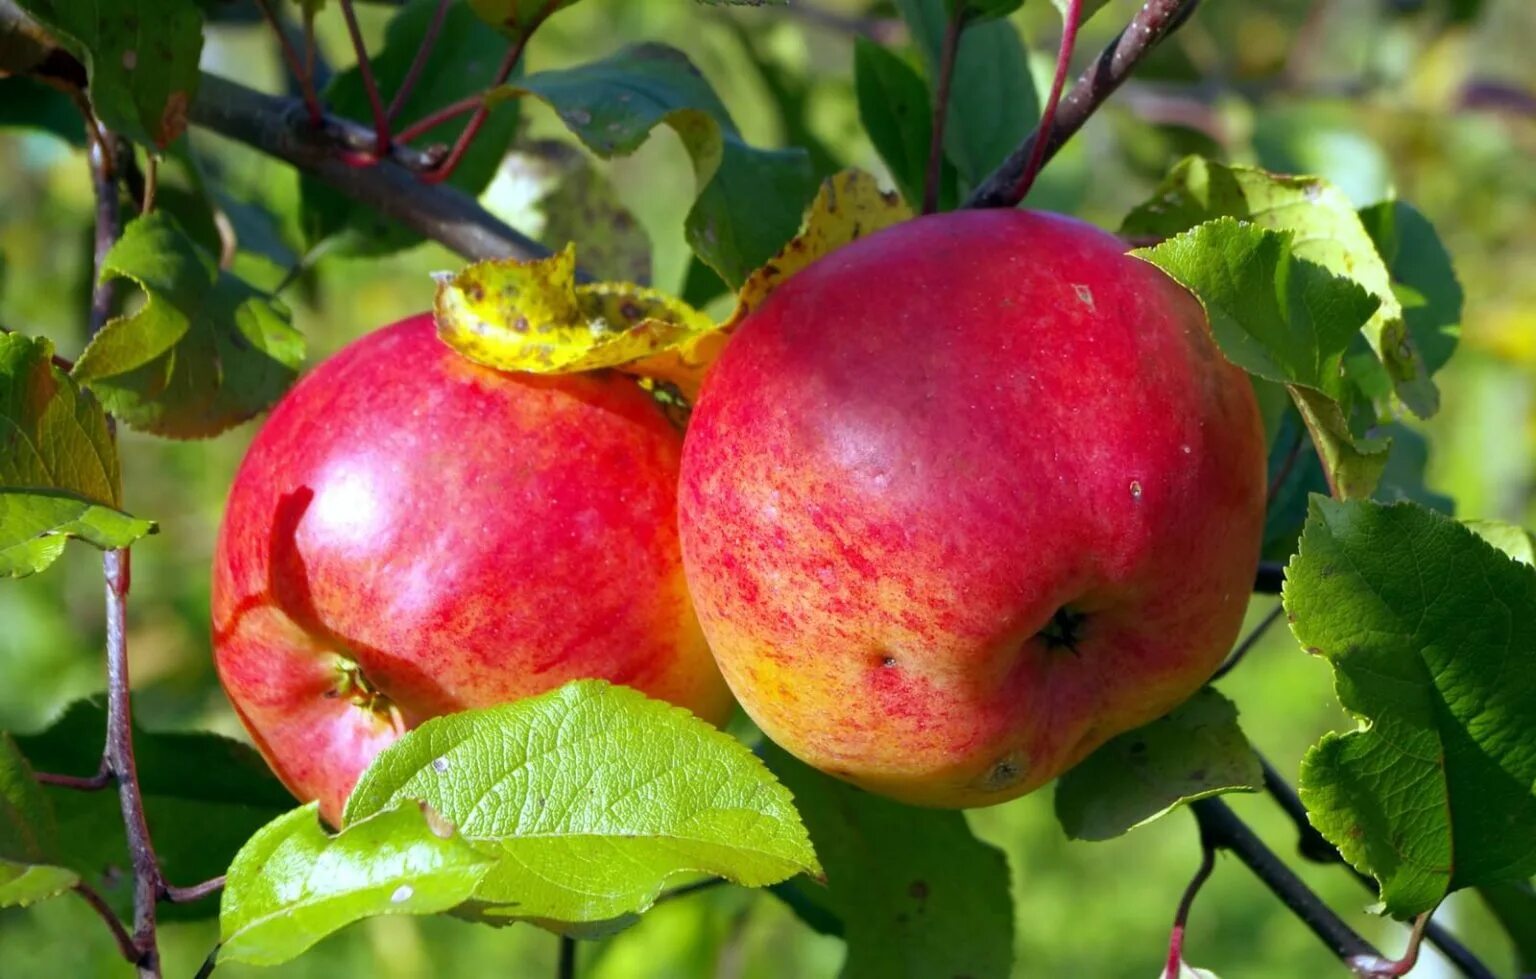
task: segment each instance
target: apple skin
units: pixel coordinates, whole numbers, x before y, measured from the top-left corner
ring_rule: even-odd
[[[1258,559],[1265,501],[1265,443],[1250,381],[1218,352],[1198,301],[1153,266],[1126,255],[1119,239],[1069,218],[1021,211],[970,211],[918,218],[840,248],[787,281],[741,324],[707,379],[685,439],[678,514],[687,577],[706,636],[737,699],[770,738],[814,767],[899,801],[942,807],[983,806],[1015,798],[1054,778],[1109,738],[1161,716],[1197,690],[1220,664],[1240,628]]]
[[[615,373],[540,377],[496,371],[465,360],[437,339],[431,315],[420,315],[365,336],[311,372],[279,403],[250,447],[233,484],[217,545],[212,583],[212,624],[217,671],[234,706],[276,774],[302,800],[319,799],[324,818],[338,825],[347,794],[373,757],[406,729],[438,714],[530,697],[578,678],[604,678],[689,708],[709,722],[724,722],[732,703],[705,644],[685,589],[674,506],[682,436],[631,378]]]

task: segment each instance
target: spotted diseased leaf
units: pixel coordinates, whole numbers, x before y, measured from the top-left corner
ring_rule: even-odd
[[[1161,719],[1112,739],[1058,779],[1055,801],[1057,818],[1069,838],[1091,840],[1112,839],[1188,803],[1222,793],[1258,791],[1264,779],[1259,761],[1238,725],[1236,705],[1209,686]]]
[[[668,880],[683,873],[722,876],[746,886],[766,886],[800,873],[819,874],[820,868],[789,794],[755,756],[739,742],[683,710],[626,688],[588,679],[512,704],[431,719],[382,752],[361,778],[347,803],[345,821],[348,826],[405,800],[420,799],[496,862],[474,891],[480,917],[529,920],[563,930],[572,925],[610,922],[648,909]]]
[[[765,762],[792,792],[811,837],[825,861],[825,886],[802,877],[790,881],[774,892],[821,930],[837,929],[847,943],[847,956],[840,974],[843,979],[888,979],[892,977],[1005,976],[1012,972],[1014,919],[1008,865],[1003,853],[972,835],[963,812],[913,808],[868,793],[804,765],[771,743],[763,744]]]
[[[632,153],[658,125],[667,124],[677,132],[693,163],[699,193],[685,221],[685,233],[692,250],[733,287],[778,250],[794,234],[800,214],[814,192],[815,183],[808,155],[802,150],[755,149],[744,142],[723,104],[705,79],[681,52],[661,44],[642,44],[626,48],[603,59],[567,69],[540,72],[495,90],[491,103],[531,95],[547,103],[586,148],[604,158]]]
[[[1518,562],[1452,519],[1414,504],[1343,503],[1315,497],[1299,551],[1287,569],[1283,599],[1298,641],[1333,664],[1338,699],[1362,723],[1359,731],[1325,736],[1304,758],[1300,790],[1313,823],[1354,867],[1379,879],[1383,908],[1401,919],[1428,910],[1456,889],[1528,879],[1536,870],[1536,754],[1536,604],[1536,569]]]
[[[58,865],[57,828],[53,813],[27,762],[8,735],[0,732],[0,907],[24,906],[55,896],[72,888],[80,879],[73,871]]]
[[[1223,217],[1206,221],[1155,246],[1131,253],[1158,266],[1195,294],[1205,308],[1216,340],[1227,358],[1254,375],[1286,385],[1319,451],[1333,494],[1344,499],[1370,496],[1387,462],[1387,443],[1354,434],[1347,420],[1353,391],[1345,375],[1344,358],[1358,332],[1377,309],[1378,301],[1357,284],[1298,256],[1292,231],[1273,231],[1249,222]]]
[[[110,2],[85,2],[81,0],[17,0],[19,4],[80,58],[86,67],[91,105],[106,127],[137,142],[165,149],[186,129],[187,111],[197,91],[203,17],[196,0],[114,0]]]
[[[428,59],[410,93],[395,117],[406,126],[438,109],[483,91],[506,53],[506,40],[487,28],[467,6],[457,3],[449,5]],[[303,227],[311,242],[334,238],[334,248],[349,254],[379,255],[395,252],[420,242],[422,236],[311,177],[301,179]],[[384,45],[371,54],[370,63],[377,84],[387,99],[400,87],[416,58],[428,26],[437,13],[438,0],[412,0],[394,13],[386,29]],[[446,183],[473,196],[480,194],[491,181],[515,133],[521,111],[516,101],[499,104],[490,112]],[[371,119],[371,104],[358,67],[353,66],[333,77],[323,95],[332,112],[354,119]],[[452,146],[469,119],[463,116],[430,127],[411,141],[417,147]]]
[[[302,338],[289,324],[288,312],[277,302],[219,267],[216,259],[196,244],[170,215],[158,210],[131,222],[104,260],[103,278],[126,278],[143,292],[144,304],[135,312],[110,320],[75,362],[73,377],[100,398],[108,410],[134,428],[176,439],[212,436],[250,418],[273,403],[294,380],[305,351]]]
[[[1131,212],[1122,225],[1122,233],[1137,236],[1171,236],[1216,218],[1231,217],[1274,231],[1290,232],[1294,256],[1323,267],[1334,275],[1352,281],[1376,299],[1379,305],[1364,325],[1365,335],[1399,398],[1422,418],[1438,409],[1438,393],[1430,377],[1431,369],[1404,318],[1404,310],[1385,259],[1347,196],[1334,185],[1318,177],[1273,174],[1257,168],[1226,165],[1191,156],[1175,166],[1151,200]]]
[[[221,904],[219,961],[271,965],[295,959],[319,940],[360,919],[391,914],[432,914],[448,910],[467,900],[492,863],[427,808],[408,801],[355,822],[333,838],[321,828],[315,802],[286,814],[259,830],[240,851],[229,868]]]
[[[60,555],[67,538],[73,537],[102,548],[125,547],[156,528],[152,522],[136,519],[121,511],[119,463],[104,413],[95,399],[52,363],[53,346],[49,341],[0,332],[0,577],[18,577],[42,571]]]

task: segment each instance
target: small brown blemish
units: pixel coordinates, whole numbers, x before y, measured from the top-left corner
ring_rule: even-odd
[[[1139,500],[1143,494],[1143,489],[1139,480],[1131,480],[1129,488],[1130,494],[1133,499]]]
[[[1025,765],[1017,755],[1010,754],[995,762],[980,781],[980,786],[984,791],[999,792],[1014,786],[1026,776]]]
[[[887,654],[879,657],[879,663],[880,667],[888,669],[893,668],[897,665],[897,661],[894,656]]]

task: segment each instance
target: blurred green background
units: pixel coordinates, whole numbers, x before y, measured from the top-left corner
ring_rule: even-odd
[[[1429,487],[1455,498],[1458,516],[1536,523],[1536,6],[1527,0],[1208,3],[1048,168],[1029,203],[1113,226],[1177,158],[1190,151],[1334,178],[1359,205],[1396,195],[1425,211],[1454,255],[1467,298],[1461,349],[1440,378],[1444,409],[1427,425]],[[529,49],[531,70],[591,60],[629,41],[657,38],[685,49],[713,83],[753,143],[814,142],[831,164],[881,168],[859,125],[851,74],[852,28],[906,45],[891,6],[834,0],[788,6],[716,7],[679,0],[588,0],[547,25]],[[1068,843],[1053,819],[1049,791],[970,816],[977,833],[1007,851],[1016,885],[1018,976],[1149,977],[1161,967],[1174,906],[1199,857],[1193,821],[1182,812],[1107,844]],[[130,639],[139,721],[149,728],[240,731],[212,672],[208,639],[208,565],[224,495],[254,423],[212,442],[176,443],[123,434],[127,507],[161,522],[162,533],[135,547]],[[80,350],[89,280],[90,191],[81,148],[44,133],[3,128],[0,147],[0,325],[53,338],[67,357]],[[581,974],[593,977],[817,977],[837,974],[842,944],[808,930],[770,894],[719,888],[660,906],[629,932],[581,948]],[[74,548],[49,572],[0,587],[0,730],[38,730],[69,701],[101,689],[100,559],[88,548]],[[268,970],[221,966],[218,976],[553,975],[556,939],[526,925],[497,931],[449,920],[397,919],[357,925],[291,965]],[[315,361],[361,334],[430,305],[433,272],[464,264],[440,247],[426,245],[386,258],[318,257],[282,291]],[[1187,957],[1229,979],[1345,974],[1343,968],[1233,860],[1224,857],[1193,911]],[[1331,695],[1329,670],[1277,630],[1220,686],[1238,702],[1251,740],[1293,779],[1302,751],[1324,731],[1349,726]],[[103,927],[80,902],[63,898],[26,911],[0,911],[0,977],[128,975]],[[192,145],[261,238],[266,259],[242,259],[255,281],[272,288],[301,251],[293,171],[197,130]],[[661,130],[633,157],[601,166],[653,239],[655,284],[678,291],[688,268],[681,223],[694,187],[690,163],[671,131]],[[285,85],[274,45],[248,3],[227,5],[204,53],[204,66],[274,92]],[[1367,897],[1339,868],[1300,867],[1304,877],[1388,953],[1402,949],[1404,930],[1364,913]],[[1501,975],[1514,975],[1513,953],[1473,898],[1454,897],[1437,918],[1463,932]],[[213,923],[167,925],[161,932],[168,976],[190,976],[216,941]],[[1061,26],[1051,5],[1033,0],[1016,16],[1044,91]],[[1265,797],[1232,802],[1281,853],[1292,853],[1293,832]],[[1078,64],[1111,37],[1137,5],[1113,1],[1083,29]],[[492,209],[527,227],[526,190],[508,170],[485,198]],[[320,14],[322,48],[336,66],[350,61],[337,12]],[[536,104],[524,112],[526,139],[561,136],[558,120]],[[360,7],[368,36],[380,39],[389,7]],[[1431,952],[1413,976],[1450,975]],[[1256,597],[1249,620],[1263,616],[1274,600]],[[178,176],[167,166],[166,192],[175,195]]]

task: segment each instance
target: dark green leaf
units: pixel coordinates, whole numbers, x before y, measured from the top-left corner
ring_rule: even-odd
[[[1215,338],[1227,358],[1257,376],[1286,385],[1319,450],[1336,495],[1346,498],[1368,496],[1374,489],[1387,460],[1386,444],[1354,436],[1344,406],[1352,391],[1344,377],[1343,358],[1351,342],[1377,307],[1377,300],[1358,285],[1294,254],[1292,231],[1277,232],[1226,217],[1209,220],[1153,247],[1131,253],[1157,265],[1195,294],[1207,311]]]
[[[9,736],[0,731],[0,907],[23,906],[58,895],[71,888],[79,879],[74,872],[57,865],[58,857],[57,830],[53,813],[27,762]]]
[[[1004,854],[972,836],[963,812],[912,808],[870,794],[805,766],[772,744],[764,744],[763,753],[769,766],[791,791],[826,867],[825,905],[840,919],[849,951],[840,975],[845,979],[927,979],[938,976],[1007,976],[1013,966],[1013,917],[1009,873]],[[791,884],[802,893],[816,886],[797,880]]]
[[[649,284],[651,279],[652,245],[645,229],[619,199],[611,183],[580,150],[558,141],[542,141],[509,159],[520,165],[520,173],[540,190],[533,207],[544,216],[544,225],[537,239],[556,253],[574,242],[579,266],[597,280]]]
[[[134,518],[120,511],[120,466],[104,414],[94,398],[79,389],[69,376],[52,364],[52,344],[46,340],[0,332],[0,577],[21,577],[44,569],[60,555],[67,537],[74,537],[103,548],[124,547],[156,528],[152,522]]]
[[[1112,739],[1062,776],[1056,785],[1055,806],[1057,817],[1069,838],[1091,840],[1111,839],[1192,801],[1227,792],[1259,790],[1264,780],[1259,761],[1237,723],[1237,710],[1230,700],[1208,686],[1165,717]]]
[[[904,60],[880,45],[861,37],[856,39],[854,53],[855,85],[861,122],[908,204],[916,207],[922,200],[931,133],[931,107],[927,88],[918,72]]]
[[[1011,152],[1038,121],[1039,103],[1024,47],[1015,26],[1004,19],[971,24],[963,30],[955,59],[944,139],[945,153],[954,164],[967,189],[979,183]],[[896,0],[923,57],[931,90],[936,90],[947,19],[947,0]]]
[[[254,831],[293,806],[293,799],[274,777],[258,754],[243,744],[209,733],[163,733],[134,730],[138,774],[161,865],[170,881],[187,885],[223,873],[236,852]],[[61,863],[79,872],[122,913],[132,913],[130,865],[116,792],[84,792],[49,786],[45,791],[58,817]],[[97,703],[81,702],[72,705],[45,733],[16,739],[36,769],[75,775],[92,775],[98,766],[105,733],[105,712]],[[217,910],[214,901],[163,906],[160,916],[174,919],[208,917]]]
[[[430,56],[415,86],[396,116],[396,129],[408,125],[431,112],[488,88],[506,51],[506,39],[485,27],[468,6],[453,3],[448,10]],[[302,179],[303,224],[311,243],[339,234],[337,249],[345,253],[380,255],[418,244],[422,237],[310,177]],[[401,84],[416,56],[439,0],[413,0],[396,11],[387,28],[384,46],[371,55],[372,71],[387,103]],[[495,106],[447,182],[473,196],[482,192],[494,176],[516,130],[520,110],[514,101]],[[371,106],[359,71],[355,65],[333,77],[323,96],[333,112],[355,119],[371,119]],[[437,125],[412,141],[417,146],[452,145],[470,117],[466,115]]]
[[[1407,329],[1430,375],[1439,370],[1451,357],[1459,340],[1464,296],[1449,256],[1429,221],[1411,205],[1400,201],[1389,201],[1362,210],[1359,216],[1389,268],[1393,290],[1401,304]]]
[[[1360,731],[1325,736],[1304,759],[1300,789],[1313,823],[1354,867],[1378,878],[1384,909],[1400,919],[1428,910],[1455,889],[1527,878],[1536,872],[1536,755],[1528,747],[1536,742],[1536,569],[1518,563],[1452,519],[1412,504],[1341,503],[1315,497],[1299,552],[1288,567],[1283,597],[1296,637],[1306,648],[1332,662],[1339,702],[1363,721]]]
[[[58,89],[25,76],[0,77],[0,128],[20,128],[49,132],[74,147],[83,148],[85,144],[84,120],[79,110],[64,93]]]
[[[684,226],[692,250],[734,288],[778,251],[798,230],[802,214],[817,186],[806,154],[801,150],[762,150],[746,145],[712,87],[682,53],[662,44],[643,44],[624,49],[603,59],[568,69],[538,73],[500,89],[501,99],[529,93],[548,103],[588,149],[605,158],[632,152],[663,122],[676,130],[693,162],[699,193]]]
[[[136,312],[110,320],[77,360],[72,376],[96,394],[111,412],[135,428],[176,438],[212,436],[248,419],[273,403],[295,379],[304,351],[303,339],[289,324],[286,308],[219,267],[215,258],[195,244],[170,215],[157,211],[132,221],[105,258],[103,276],[129,278],[144,293],[144,303]]]
[[[202,39],[202,12],[193,0],[113,0],[107,3],[84,0],[17,0],[20,5],[66,44],[86,64],[91,105],[106,127],[137,142],[165,149],[186,128],[187,110],[196,94]]]
[[[1386,503],[1411,501],[1449,515],[1454,515],[1454,499],[1429,489],[1424,480],[1428,464],[1429,442],[1423,435],[1401,423],[1395,422],[1375,429],[1375,435],[1390,439],[1392,450],[1373,498]]]
[[[1291,233],[1294,255],[1355,283],[1378,300],[1379,306],[1365,326],[1366,335],[1404,403],[1425,418],[1438,408],[1438,395],[1423,357],[1408,329],[1386,264],[1351,201],[1338,188],[1320,178],[1279,175],[1249,167],[1224,165],[1192,156],[1178,163],[1153,198],[1130,213],[1121,229],[1127,235],[1170,236],[1187,230],[1205,221],[1223,217],[1237,218],[1271,230]]]
[[[321,828],[315,802],[280,817],[258,831],[242,849],[230,866],[220,908],[221,943],[218,961],[273,965],[292,960],[326,936],[364,918],[393,914],[431,914],[449,910],[467,899],[492,862],[421,805],[405,802],[349,826],[333,838]]]
[[[1510,938],[1515,947],[1519,972],[1523,977],[1536,972],[1536,890],[1528,880],[1478,888],[1478,893]]]
[[[788,793],[743,745],[683,710],[601,681],[577,681],[548,694],[499,707],[431,719],[382,752],[363,775],[346,806],[348,824],[407,799],[421,799],[498,860],[474,894],[487,915],[570,923],[603,922],[648,909],[670,877],[693,872],[722,876],[748,886],[764,886],[819,867]]]
[[[468,5],[485,22],[514,40],[527,37],[545,19],[557,11],[574,5],[579,0],[468,0]]]

